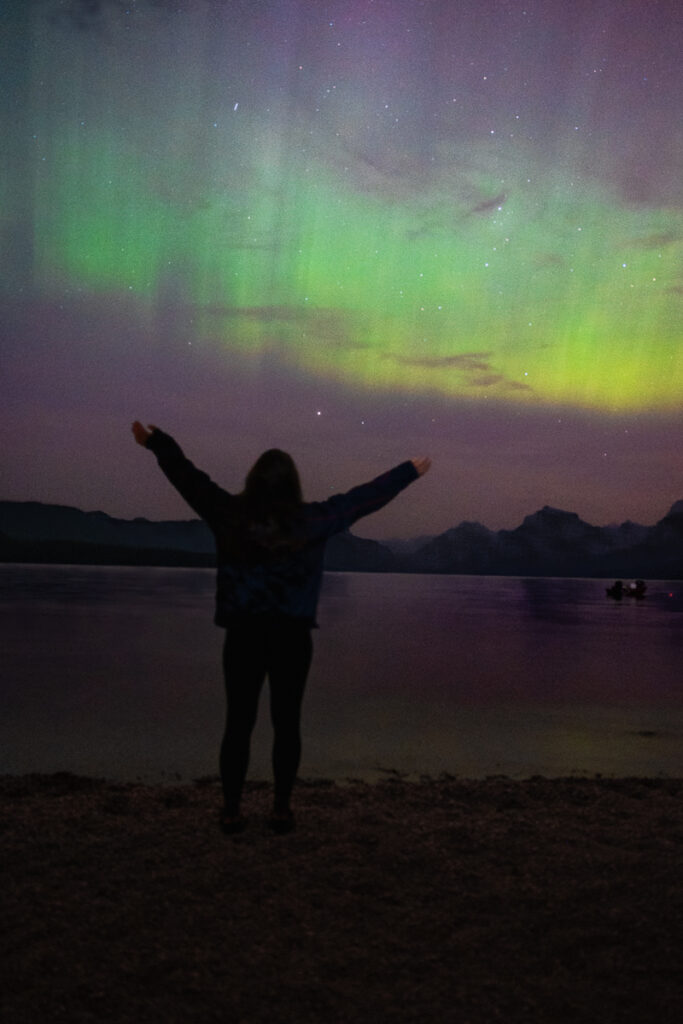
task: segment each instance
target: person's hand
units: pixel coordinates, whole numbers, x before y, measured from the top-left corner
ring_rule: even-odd
[[[132,426],[132,431],[136,442],[145,448],[148,440],[153,431],[157,429],[154,425],[149,425],[146,429],[141,422],[135,421]]]
[[[413,464],[419,475],[420,476],[424,475],[429,469],[431,465],[431,459],[428,457],[418,458],[412,459]]]

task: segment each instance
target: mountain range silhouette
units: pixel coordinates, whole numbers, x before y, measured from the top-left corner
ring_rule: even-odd
[[[381,542],[364,539],[349,532],[333,538],[327,546],[326,567],[329,571],[353,571],[550,576],[639,577],[646,579],[683,579],[683,500],[678,500],[661,520],[649,527],[627,521],[619,525],[593,526],[574,513],[546,506],[527,516],[516,529],[493,531],[476,522],[465,522],[434,537],[412,542]],[[214,564],[212,533],[201,520],[153,521],[142,518],[118,519],[101,512],[87,512],[67,506],[32,502],[0,501],[0,562],[20,562],[170,566],[210,566]]]

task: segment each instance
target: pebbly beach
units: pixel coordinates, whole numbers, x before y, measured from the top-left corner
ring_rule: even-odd
[[[174,786],[122,783],[62,773],[1,777],[2,865],[2,1019],[10,1024],[41,1020],[52,1022],[295,1022],[468,1022],[641,1023],[678,1021],[683,1004],[683,780],[667,778],[535,777],[520,781],[498,776],[473,781],[447,776],[411,782],[396,773],[377,783],[300,781],[295,790],[296,830],[282,837],[266,827],[272,791],[267,783],[249,782],[244,803],[245,831],[228,838],[219,829],[220,786],[214,777]]]

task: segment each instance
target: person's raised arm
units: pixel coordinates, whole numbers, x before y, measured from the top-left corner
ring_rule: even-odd
[[[312,524],[316,532],[324,538],[347,529],[360,518],[379,510],[413,482],[427,472],[431,465],[431,461],[427,456],[405,461],[382,475],[345,493],[332,496],[325,501],[314,505]]]
[[[220,509],[229,497],[228,493],[214,483],[208,475],[195,467],[172,437],[153,425],[144,426],[140,421],[135,421],[131,427],[136,442],[154,453],[160,467],[170,482],[198,515],[209,522],[218,514]]]

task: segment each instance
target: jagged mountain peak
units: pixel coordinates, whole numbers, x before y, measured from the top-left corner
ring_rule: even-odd
[[[577,513],[571,512],[553,507],[545,504],[541,509],[525,517],[524,522],[561,520],[572,521],[580,520]]]
[[[474,535],[489,535],[493,532],[489,528],[476,521],[470,521],[466,520],[461,522],[458,526],[452,528],[445,532],[449,534],[454,534],[456,533]]]
[[[504,534],[508,532],[520,535],[572,536],[577,537],[591,532],[597,529],[584,521],[576,513],[546,506],[536,512],[525,517],[521,525],[512,531],[500,531]]]

